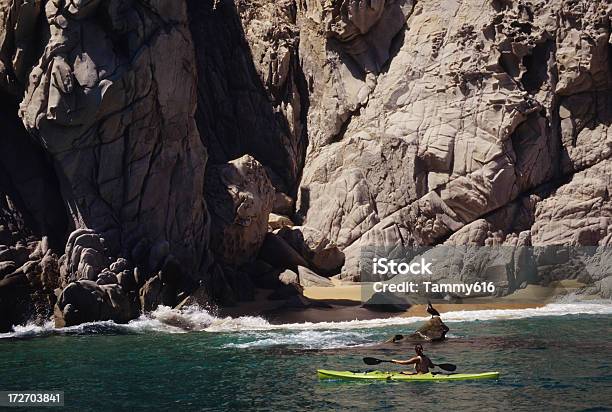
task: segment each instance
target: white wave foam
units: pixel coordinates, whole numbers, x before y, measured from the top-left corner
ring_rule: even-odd
[[[191,331],[200,331],[221,333],[268,331],[302,331],[361,330],[413,324],[424,321],[428,317],[396,317],[383,319],[357,320],[338,322],[324,322],[314,323],[310,322],[287,324],[271,324],[262,317],[246,316],[235,318],[228,317],[220,318],[203,309],[196,307],[190,307],[181,311],[162,306],[148,315],[144,315],[126,324],[116,324],[110,321],[88,323],[65,328],[55,328],[52,322],[48,322],[41,326],[32,324],[14,327],[12,332],[0,334],[0,338],[26,338],[56,334],[66,335],[75,334],[118,333],[145,333],[150,332],[173,333],[185,333]],[[596,303],[552,303],[540,308],[520,309],[502,309],[446,312],[441,315],[445,323],[496,320],[519,319],[534,317],[570,315],[574,314],[607,315],[612,314],[612,304],[609,300]]]
[[[331,349],[360,346],[370,344],[373,342],[371,333],[361,332],[305,330],[299,332],[271,331],[260,333],[245,338],[240,338],[238,342],[231,343],[221,346],[224,348],[257,348],[278,346],[297,347],[304,349]]]

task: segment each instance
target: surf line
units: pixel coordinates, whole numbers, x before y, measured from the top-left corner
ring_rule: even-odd
[[[496,290],[496,285],[492,282],[458,283],[437,283],[429,281],[417,282],[409,281],[411,282],[388,283],[380,281],[372,283],[373,291],[377,293],[418,293],[422,291],[426,293],[456,293],[468,296],[473,293],[478,294],[484,293],[495,294]]]

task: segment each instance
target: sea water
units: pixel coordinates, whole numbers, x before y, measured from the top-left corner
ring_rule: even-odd
[[[145,410],[229,410],[311,411],[346,410],[382,411],[431,410],[590,410],[612,410],[612,305],[608,302],[594,303],[552,304],[539,309],[460,311],[441,314],[450,329],[449,340],[423,346],[434,362],[458,364],[457,372],[501,371],[500,380],[444,382],[322,381],[317,378],[316,368],[358,371],[372,369],[361,362],[364,355],[385,358],[409,358],[413,353],[409,346],[379,348],[377,344],[395,334],[412,332],[426,318],[395,318],[379,320],[272,325],[260,317],[219,318],[204,310],[193,308],[180,312],[164,307],[127,325],[101,322],[54,330],[53,325],[16,327],[13,333],[0,334],[0,390],[57,390],[65,392],[65,410],[84,411]],[[402,370],[399,366],[381,363],[379,369]]]

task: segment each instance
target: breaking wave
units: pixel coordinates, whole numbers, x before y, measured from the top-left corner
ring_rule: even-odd
[[[124,334],[153,333],[178,333],[199,332],[222,333],[246,333],[249,338],[247,342],[232,343],[226,346],[238,348],[288,344],[321,340],[321,333],[329,333],[323,340],[329,348],[342,346],[366,344],[370,335],[366,330],[395,326],[409,325],[424,321],[427,317],[396,317],[383,319],[357,320],[338,322],[310,322],[286,324],[271,324],[262,317],[244,316],[235,318],[215,316],[208,311],[197,307],[190,307],[179,311],[168,307],[161,306],[152,313],[140,317],[126,324],[117,324],[111,321],[94,322],[63,328],[55,328],[53,322],[49,321],[43,325],[28,324],[24,326],[14,326],[13,331],[0,334],[0,338],[28,338],[55,335]],[[609,300],[585,303],[553,303],[539,308],[475,310],[445,312],[441,315],[445,323],[519,319],[535,317],[574,315],[578,314],[599,315],[612,315],[612,305]],[[273,331],[286,331],[285,335],[276,334],[272,337],[265,335],[257,335],[257,332],[270,332]],[[319,334],[315,340],[311,335],[315,330]],[[341,336],[331,331],[346,331]]]

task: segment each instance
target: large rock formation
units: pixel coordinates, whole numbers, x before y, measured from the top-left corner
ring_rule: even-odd
[[[250,279],[265,284],[284,270],[305,266],[320,275],[359,279],[362,251],[371,247],[505,246],[493,256],[467,250],[447,265],[449,280],[493,279],[505,295],[528,283],[544,283],[573,276],[590,286],[582,292],[609,295],[612,142],[609,131],[612,114],[611,7],[608,1],[494,0],[275,1],[209,0],[0,0],[0,205],[0,329],[48,314],[56,301],[59,324],[101,319],[125,320],[162,303],[174,305],[200,286],[209,298],[229,302],[252,297]],[[259,274],[247,267],[257,258],[271,266]],[[557,267],[569,261],[579,273],[564,274]],[[565,252],[565,247],[593,247],[592,251]],[[229,180],[220,180],[232,167],[236,171]]]

